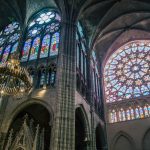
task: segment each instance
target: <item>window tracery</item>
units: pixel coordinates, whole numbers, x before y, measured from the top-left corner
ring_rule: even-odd
[[[150,78],[149,73],[150,59],[150,42],[147,40],[137,40],[128,43],[124,45],[114,52],[109,58],[105,66],[104,71],[104,77],[105,93],[106,103],[109,103],[110,105],[115,103],[116,105],[119,101],[119,103],[122,108],[121,107],[120,111],[118,107],[115,111],[114,109],[109,113],[110,117],[110,121],[111,123],[130,120],[136,119],[140,119],[148,117],[150,117],[150,105],[145,102],[147,101],[143,101],[143,106],[141,106],[134,104],[133,104],[132,108],[130,105],[127,109],[124,105],[123,102],[128,101],[138,101],[142,97],[148,97],[150,94]],[[114,120],[112,116],[112,111],[116,112],[117,121]]]
[[[24,62],[29,60],[35,60],[39,58],[44,58],[48,57],[57,56],[58,54],[59,41],[59,37],[60,23],[61,19],[57,12],[48,10],[44,10],[39,14],[36,15],[29,24],[27,30],[26,40],[22,51],[22,57],[21,61]]]
[[[150,112],[148,108],[150,108],[150,105],[148,104],[143,105],[145,106],[141,106],[129,107],[122,109],[124,108],[118,109],[112,109],[109,113],[110,118],[109,122],[112,123],[124,121],[138,119],[143,118],[150,117]]]
[[[127,44],[123,46],[113,53],[110,57],[105,67],[104,74],[105,90],[106,102],[108,103],[125,100],[126,99],[130,99],[139,97],[144,96],[148,96],[150,93],[150,82],[149,69],[150,61],[149,63],[150,57],[150,43],[149,41],[145,41],[139,40],[141,41],[134,41]]]
[[[13,22],[11,23],[4,28],[5,29],[1,31],[0,34],[0,61],[3,62],[7,61],[9,57],[10,54],[15,52],[17,50],[19,38],[20,38],[20,26],[18,22]]]

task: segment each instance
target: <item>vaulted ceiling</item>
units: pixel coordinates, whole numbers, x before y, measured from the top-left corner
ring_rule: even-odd
[[[65,10],[68,14],[72,13],[72,15],[77,16],[84,26],[87,36],[89,40],[89,46],[92,50],[93,47],[99,56],[99,58],[103,58],[107,52],[109,48],[114,42],[117,39],[126,33],[126,34],[132,30],[141,31],[145,31],[150,32],[150,0],[0,0],[0,29],[1,29],[10,22],[15,19],[19,21],[20,23],[25,24],[32,15],[38,11],[43,8],[48,7],[58,8],[61,12]]]

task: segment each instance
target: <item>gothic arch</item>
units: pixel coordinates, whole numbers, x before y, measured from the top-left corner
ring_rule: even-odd
[[[145,132],[142,142],[143,150],[149,150],[150,146],[150,141],[149,143],[150,139],[150,129],[149,129]]]
[[[75,116],[76,122],[75,132],[76,134],[76,150],[86,149],[87,145],[88,146],[90,139],[90,130],[88,118],[85,110],[83,105],[79,104],[81,105],[77,105],[76,107],[75,114],[76,118]],[[82,137],[79,141],[78,139],[80,138],[77,138],[77,136],[79,132],[79,131],[81,128],[83,132],[81,133],[80,131],[80,137]],[[81,135],[82,133],[82,136]]]
[[[42,106],[49,112],[50,118],[50,124],[52,124],[54,116],[53,110],[52,109],[50,105],[43,101],[41,101],[34,99],[30,99],[32,100],[28,100],[24,102],[19,105],[15,106],[17,107],[15,108],[14,109],[3,122],[3,124],[7,124],[9,126],[5,126],[5,128],[1,129],[6,133],[7,133],[9,128],[13,121],[16,116],[24,109],[30,106],[31,105],[38,104]]]
[[[95,131],[96,145],[96,149],[98,150],[105,149],[107,145],[106,146],[106,142],[105,138],[106,140],[105,135],[104,129],[103,129],[101,124],[99,123],[96,127]]]
[[[122,148],[122,150],[123,150],[123,148],[130,150],[135,150],[135,145],[134,141],[132,137],[126,133],[122,131],[118,132],[116,136],[115,136],[111,145],[111,149],[114,150],[118,150],[115,148],[119,147],[120,148],[119,146],[123,147]],[[122,140],[123,141],[120,145],[117,143],[121,142],[118,140]],[[122,144],[126,143],[125,144],[125,145]],[[126,147],[127,145],[128,147],[129,148]]]
[[[19,123],[19,127],[22,121],[21,121],[26,114],[27,113],[30,117],[34,119],[35,118],[36,123],[41,123],[41,127],[44,128],[45,126],[46,130],[46,137],[48,137],[46,141],[47,145],[49,146],[50,143],[47,142],[50,142],[51,132],[51,127],[53,120],[53,112],[51,106],[49,106],[46,102],[42,102],[38,100],[32,99],[27,101],[26,101],[21,104],[14,109],[6,119],[3,123],[8,125],[9,126],[5,126],[5,131],[3,130],[4,133],[6,133],[6,137],[5,135],[4,140],[6,142],[6,139],[9,133],[9,130],[14,128],[16,126],[14,125],[17,121],[17,126]],[[7,144],[5,143],[3,143],[3,144]],[[32,109],[35,108],[37,109]],[[15,130],[17,131],[16,128]]]

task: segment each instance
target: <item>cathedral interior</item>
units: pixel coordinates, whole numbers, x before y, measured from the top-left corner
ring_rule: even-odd
[[[150,0],[0,0],[0,150],[150,150],[150,50]]]

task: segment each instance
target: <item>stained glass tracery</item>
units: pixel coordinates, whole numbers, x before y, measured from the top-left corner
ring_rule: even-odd
[[[20,37],[20,27],[18,22],[13,22],[11,23],[4,28],[0,33],[0,55],[1,61],[2,63],[8,60],[9,54],[15,52],[17,50],[18,44],[17,44]]]
[[[150,43],[149,41],[145,41],[139,40],[141,41],[135,41],[128,43],[114,52],[107,62],[105,66],[104,73],[105,90],[106,100],[107,103],[129,99],[144,96],[146,96],[150,94],[150,78],[149,74],[150,58]]]
[[[27,39],[24,45],[23,51],[22,54],[22,61],[27,61],[29,57],[29,60],[34,60],[38,58],[43,58],[51,56],[55,56],[58,54],[59,36],[60,23],[61,19],[57,12],[48,10],[45,10],[40,13],[38,13],[30,23],[29,23],[27,31]],[[32,42],[28,42],[28,39],[32,40],[30,41]],[[28,56],[24,56],[25,53]],[[38,41],[37,39],[38,37]]]
[[[40,37],[36,37],[33,42],[30,52],[30,56],[29,60],[32,60],[37,59],[38,51],[39,51],[40,41]]]
[[[51,45],[50,52],[50,56],[53,56],[58,54],[58,50],[59,40],[59,34],[57,31],[52,37]]]
[[[123,108],[119,109],[116,110],[114,108],[113,110],[109,112],[109,122],[112,123],[126,121],[130,120],[139,119],[145,118],[150,116],[150,110],[149,112],[150,105],[148,104],[147,104],[143,106],[135,106],[134,108],[132,107],[121,109]]]
[[[50,35],[46,34],[48,35],[45,35],[43,39],[42,44],[40,55],[40,58],[43,58],[48,56],[49,47],[50,43]]]

